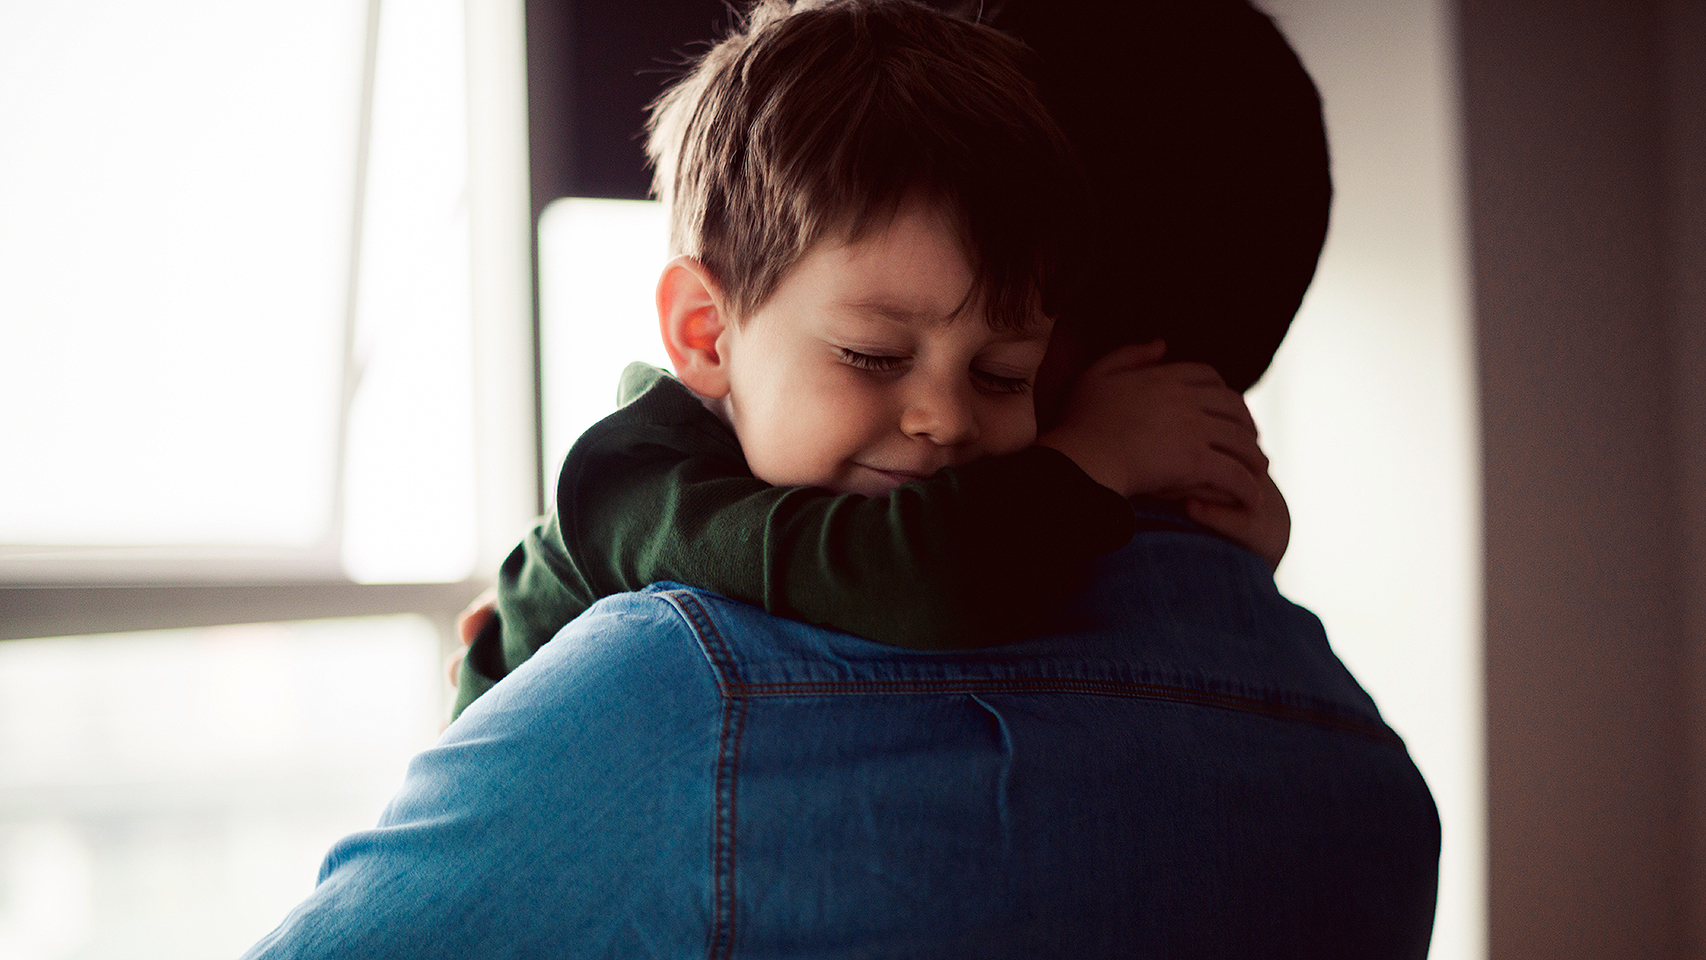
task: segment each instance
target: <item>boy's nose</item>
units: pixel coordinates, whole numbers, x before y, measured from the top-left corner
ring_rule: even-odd
[[[979,435],[979,429],[969,389],[949,384],[925,383],[917,386],[910,394],[899,425],[905,435],[926,439],[943,446],[961,445],[975,441]]]

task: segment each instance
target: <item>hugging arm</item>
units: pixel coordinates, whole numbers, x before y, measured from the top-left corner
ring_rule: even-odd
[[[557,512],[561,546],[596,595],[633,590],[664,579],[684,582],[762,607],[770,613],[840,629],[893,645],[925,650],[980,646],[1016,638],[1089,562],[1128,540],[1135,526],[1124,498],[1096,483],[1057,451],[1035,448],[947,469],[874,498],[807,487],[774,487],[751,476],[732,433],[673,380],[646,393],[621,438],[590,436],[586,448],[564,465]]]
[[[952,468],[880,496],[838,495],[819,488],[774,487],[751,476],[733,434],[677,382],[665,379],[582,436],[563,465],[554,512],[530,532],[502,566],[495,616],[478,633],[461,668],[457,712],[539,649],[560,629],[599,598],[669,580],[707,589],[789,618],[824,625],[896,646],[930,650],[983,646],[1016,639],[1074,582],[1088,562],[1124,544],[1136,526],[1125,498],[1093,481],[1066,456],[1041,446]]]
[[[581,438],[563,466],[555,509],[507,559],[501,572],[496,616],[478,632],[461,673],[457,711],[538,650],[557,630],[601,597],[671,580],[714,591],[782,616],[843,630],[891,645],[927,651],[985,646],[1024,637],[1094,559],[1124,544],[1136,527],[1125,496],[1173,493],[1209,507],[1195,518],[1277,563],[1278,555],[1252,545],[1250,530],[1271,530],[1256,522],[1285,509],[1276,491],[1264,498],[1265,464],[1240,398],[1190,365],[1158,366],[1126,355],[1092,368],[1094,394],[1058,429],[1028,450],[953,467],[880,496],[839,495],[818,488],[774,487],[751,476],[734,435],[679,384],[666,378]],[[1127,473],[1111,478],[1103,467],[1110,463]]]

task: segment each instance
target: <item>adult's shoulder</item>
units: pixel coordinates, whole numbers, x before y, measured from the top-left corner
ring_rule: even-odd
[[[343,838],[327,856],[316,891],[250,956],[303,958],[324,956],[505,957],[557,955],[570,943],[578,956],[685,954],[704,947],[714,809],[710,775],[716,764],[718,695],[710,670],[680,612],[653,592],[617,596],[595,605],[461,715],[434,747],[417,756],[377,827]]]
[[[606,701],[635,686],[645,689],[666,685],[715,697],[715,686],[705,686],[709,676],[703,656],[698,653],[692,626],[659,587],[643,591],[618,594],[602,599],[561,629],[538,653],[515,670],[504,684],[476,702],[483,706],[466,711],[470,722],[454,725],[448,733],[457,734],[462,726],[484,731],[496,726],[530,722],[533,717],[566,713],[593,714],[614,705]]]
[[[1184,518],[1182,513],[1159,503],[1137,503],[1139,530],[1126,545],[1095,562],[1083,587],[1060,608],[1055,619],[1057,631],[1079,638],[1096,638],[1097,644],[1116,644],[1160,674],[1175,668],[1231,691],[1321,706],[1381,724],[1376,706],[1336,656],[1321,621],[1311,611],[1291,601],[1280,590],[1267,563],[1253,553]]]

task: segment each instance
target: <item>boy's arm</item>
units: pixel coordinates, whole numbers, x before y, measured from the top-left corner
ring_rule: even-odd
[[[1032,449],[953,467],[879,497],[833,494],[817,488],[774,488],[751,476],[732,433],[673,380],[643,395],[620,442],[592,440],[565,465],[557,506],[564,549],[598,597],[668,579],[700,586],[789,617],[834,627],[890,644],[926,650],[985,645],[1023,636],[1077,579],[1087,562],[1126,543],[1135,527],[1126,497],[1147,493],[1209,503],[1266,521],[1284,511],[1283,498],[1266,496],[1266,462],[1244,401],[1204,365],[1156,365],[1163,344],[1117,350],[1083,375],[1065,422]],[[1206,524],[1277,563],[1284,537],[1275,551],[1219,516],[1199,511]]]
[[[1125,543],[1136,525],[1125,499],[1090,479],[1065,456],[1043,447],[956,467],[881,497],[839,495],[817,488],[776,488],[751,476],[733,433],[682,386],[669,379],[584,433],[563,464],[554,512],[527,534],[501,567],[494,615],[482,620],[458,671],[455,715],[528,658],[597,599],[667,579],[701,587],[791,618],[822,624],[896,646],[937,649],[987,645],[1024,636],[1040,611],[1069,587],[1085,563]]]
[[[750,476],[733,435],[683,389],[647,393],[646,429],[617,443],[591,443],[566,463],[557,507],[564,548],[599,595],[635,589],[659,580],[677,580],[757,605],[772,613],[845,630],[885,643],[922,650],[986,645],[1022,637],[1044,607],[1072,584],[1086,563],[1128,541],[1136,525],[1126,499],[1092,480],[1062,454],[1041,447],[954,467],[881,496],[837,495],[818,488],[774,487]]]
[[[1285,508],[1276,495],[1262,511],[1254,471],[1266,482],[1265,465],[1241,399],[1183,364],[1161,369],[1136,348],[1095,366],[1085,379],[1083,412],[1046,437],[1030,450],[951,468],[880,497],[838,495],[816,488],[775,488],[750,476],[734,435],[677,383],[665,383],[587,433],[563,467],[555,515],[537,527],[503,565],[498,616],[480,630],[461,673],[458,709],[523,661],[597,598],[668,579],[689,583],[787,615],[907,648],[942,649],[990,644],[1024,636],[1044,610],[1070,587],[1087,562],[1125,543],[1135,527],[1125,496],[1168,493],[1235,503],[1243,523]],[[1278,562],[1221,516],[1198,515],[1198,520]],[[1141,468],[1113,477],[1104,470],[1131,462]],[[1166,373],[1133,376],[1143,366]],[[1079,464],[1105,471],[1094,479]]]
[[[458,624],[467,649],[452,677],[458,689],[451,714],[452,718],[527,659],[602,595],[594,592],[564,548],[556,514],[543,518],[507,556],[500,568],[497,587],[489,598],[490,607],[470,625]]]

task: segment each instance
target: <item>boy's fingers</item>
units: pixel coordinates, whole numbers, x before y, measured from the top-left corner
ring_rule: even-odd
[[[1205,417],[1217,425],[1216,435],[1235,436],[1251,447],[1259,449],[1259,435],[1253,421],[1239,418],[1233,409],[1204,408],[1202,412]]]
[[[1254,474],[1265,473],[1270,467],[1269,459],[1252,437],[1233,426],[1220,421],[1221,428],[1209,436],[1210,447],[1236,459]]]
[[[491,587],[484,591],[458,615],[457,623],[459,638],[464,645],[470,645],[495,612],[496,587]]]
[[[1267,472],[1269,461],[1252,431],[1245,426],[1213,413],[1205,413],[1196,422],[1193,431],[1196,440],[1210,449],[1233,459],[1254,474]]]
[[[1217,488],[1206,484],[1198,484],[1156,493],[1159,498],[1184,502],[1199,501],[1213,503],[1223,506],[1242,509],[1236,500]]]
[[[1289,543],[1289,524],[1276,528],[1268,528],[1259,512],[1192,498],[1185,503],[1186,516],[1219,534],[1238,543],[1260,556],[1273,569],[1277,569]]]
[[[1197,362],[1176,362],[1165,365],[1165,368],[1182,382],[1197,386],[1215,387],[1227,390],[1224,380],[1213,366]]]
[[[1207,391],[1218,390],[1230,392],[1217,372],[1208,365],[1191,362],[1176,362],[1172,363],[1122,364],[1107,373],[1131,373],[1147,369],[1155,376],[1165,381],[1194,389]]]
[[[1248,531],[1252,512],[1240,505],[1230,505],[1198,497],[1192,497],[1185,501],[1186,512],[1193,519],[1218,532],[1231,537],[1235,537]]]
[[[1202,479],[1206,485],[1225,494],[1243,508],[1253,509],[1261,504],[1263,496],[1261,485],[1252,471],[1237,458],[1223,451],[1216,450],[1206,463],[1206,474]]]
[[[1254,435],[1258,432],[1256,424],[1242,396],[1222,385],[1217,385],[1202,391],[1200,401],[1203,410],[1221,418],[1240,425]]]
[[[1133,344],[1120,348],[1113,352],[1124,354],[1128,361],[1140,365],[1147,365],[1157,363],[1164,357],[1167,349],[1164,340],[1157,339],[1143,344]]]

